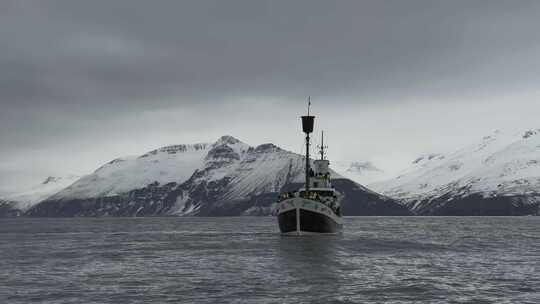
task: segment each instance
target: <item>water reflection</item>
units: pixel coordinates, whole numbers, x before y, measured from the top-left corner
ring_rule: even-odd
[[[281,237],[278,243],[277,261],[284,274],[285,282],[297,289],[296,292],[305,299],[307,291],[312,299],[318,299],[322,301],[334,299],[339,292],[343,279],[343,274],[344,266],[341,262],[341,249],[340,242],[343,236],[305,236],[301,237]]]

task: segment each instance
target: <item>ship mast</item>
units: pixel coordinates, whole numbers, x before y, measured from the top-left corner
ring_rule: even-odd
[[[302,121],[302,125],[303,131],[306,135],[306,155],[305,178],[305,194],[307,195],[309,191],[310,165],[309,153],[310,141],[310,133],[313,133],[314,119],[315,117],[310,115],[310,108],[311,104],[310,100],[310,96],[308,96],[308,111],[306,116],[301,117]]]

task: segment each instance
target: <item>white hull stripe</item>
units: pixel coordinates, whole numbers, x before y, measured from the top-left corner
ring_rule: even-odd
[[[334,220],[337,224],[342,225],[343,221],[341,217],[336,215],[330,208],[319,202],[307,199],[299,198],[292,198],[280,202],[280,207],[278,213],[278,215],[285,212],[295,209],[302,209],[313,212],[321,214]],[[298,210],[297,215],[298,217]]]

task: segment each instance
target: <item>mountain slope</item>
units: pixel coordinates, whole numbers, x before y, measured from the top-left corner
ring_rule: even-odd
[[[266,193],[278,193],[283,186],[288,183],[301,180],[304,161],[302,156],[283,150],[272,144],[265,144],[254,148],[246,146],[236,149],[230,148],[241,144],[231,137],[230,141],[211,150],[206,157],[204,166],[197,170],[189,180],[177,189],[177,203],[171,213],[180,215],[191,214],[202,215],[229,214],[235,205],[242,204],[250,204],[245,202]]]
[[[23,212],[19,209],[16,206],[16,202],[7,200],[8,199],[1,199],[0,197],[0,218],[5,217],[15,217],[20,216]]]
[[[65,188],[77,180],[80,176],[71,175],[63,177],[55,177],[49,176],[40,184],[19,192],[2,195],[0,199],[0,216],[8,216],[19,215],[33,206]]]
[[[187,215],[208,216],[239,215],[270,215],[270,207],[283,187],[303,181],[304,161],[303,156],[284,150],[272,144],[264,144],[256,147],[252,147],[230,136],[223,136],[216,143],[204,145],[204,149],[193,149],[198,152],[196,157],[190,157],[188,162],[182,155],[175,155],[176,162],[181,160],[184,171],[169,172],[162,164],[163,157],[159,157],[158,162],[138,161],[141,157],[121,162],[112,162],[29,210],[26,215],[33,216],[116,216]],[[370,200],[370,204],[389,203],[390,199],[375,195],[365,197]],[[369,190],[357,187],[357,192],[351,191],[350,199],[354,200],[356,196]],[[150,172],[154,175],[135,177],[131,176],[131,172]],[[160,180],[152,178],[158,171],[164,171],[158,177],[167,176]],[[403,207],[392,201],[395,208],[401,210]],[[355,184],[351,182],[346,187],[353,189]],[[338,174],[332,172],[333,178],[340,178]],[[179,166],[173,166],[171,170],[177,170]],[[392,212],[382,208],[381,212]],[[106,187],[111,183],[115,187]],[[103,175],[103,168],[108,169]],[[142,170],[139,166],[144,167],[146,171]]]
[[[369,184],[387,179],[389,177],[387,173],[377,167],[369,161],[332,161],[331,164],[335,171],[337,171],[341,175],[363,185]]]
[[[210,147],[210,144],[204,143],[189,145],[178,145],[168,146],[155,150],[149,152],[137,157],[132,156],[114,159],[96,170],[91,174],[85,176],[72,185],[56,195],[54,199],[86,198],[114,196],[128,192],[134,189],[141,188],[153,183],[166,184],[171,182],[180,183],[188,179],[194,171],[202,165],[204,158]]]
[[[532,130],[521,134],[509,134],[497,131],[477,143],[446,155],[433,154],[420,157],[414,161],[411,168],[396,178],[385,182],[371,184],[370,187],[384,194],[404,201],[416,214],[439,215],[520,215],[537,213],[540,200],[540,131]]]

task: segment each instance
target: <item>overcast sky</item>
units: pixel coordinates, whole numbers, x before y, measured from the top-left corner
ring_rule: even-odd
[[[318,126],[328,132],[331,159],[370,160],[387,171],[401,170],[420,153],[452,151],[495,130],[523,130],[540,126],[540,1],[415,1],[411,0],[337,1],[135,1],[89,1],[5,0],[0,2],[0,189],[9,189],[40,180],[49,175],[83,174],[116,157],[142,153],[164,145],[214,141],[221,135],[230,134],[252,145],[270,142],[297,152],[301,152],[302,140],[298,118],[305,110],[306,96],[311,95]]]

